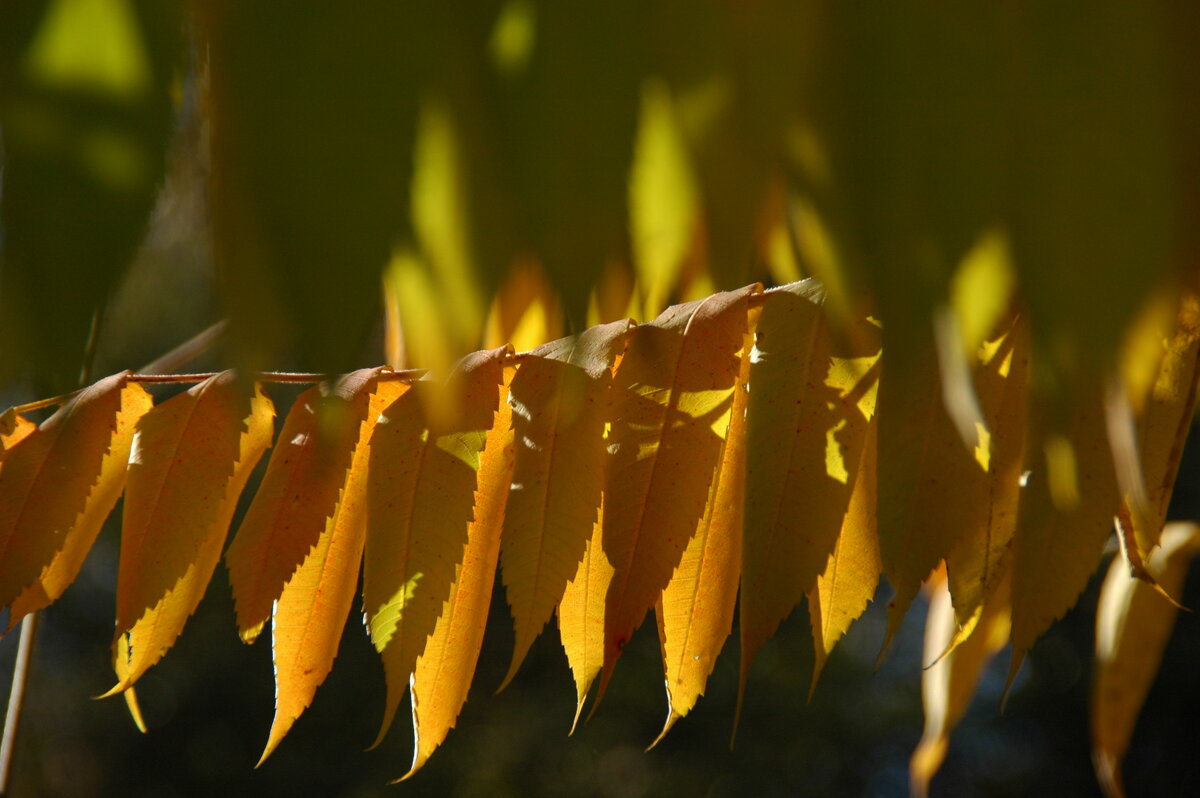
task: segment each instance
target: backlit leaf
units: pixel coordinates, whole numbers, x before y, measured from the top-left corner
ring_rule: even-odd
[[[332,388],[326,384],[311,387],[297,398],[287,417],[261,483],[226,554],[240,635],[245,642],[253,642],[271,615],[272,607],[286,584],[311,551],[334,514],[349,471],[378,369],[362,369],[340,379]]]
[[[1010,628],[1009,580],[1003,578],[998,588],[988,599],[973,633],[952,651],[942,656],[958,631],[954,608],[946,584],[943,580],[934,588],[926,621],[924,656],[925,668],[922,673],[922,695],[925,717],[924,733],[910,761],[910,794],[916,798],[924,798],[928,793],[929,784],[945,758],[950,734],[969,708],[983,670],[992,657],[1007,644]]]
[[[988,432],[986,438],[988,495],[986,517],[982,522],[963,530],[962,537],[946,559],[948,583],[960,629],[959,636],[964,638],[1008,569],[1017,521],[1028,409],[1029,353],[1028,323],[1018,318],[1003,339],[983,344],[982,367],[976,370],[976,385]]]
[[[517,443],[511,495],[506,512],[501,553],[505,589],[514,620],[515,639],[513,659],[504,685],[512,678],[529,648],[560,601],[567,582],[575,575],[589,535],[593,530],[605,474],[606,450],[604,436],[612,365],[624,350],[628,321],[619,321],[589,329],[580,335],[551,342],[528,353],[512,382],[513,421]]]
[[[331,670],[357,586],[366,533],[365,500],[371,438],[380,413],[409,387],[405,382],[387,378],[375,370],[357,390],[369,396],[367,414],[362,418],[348,474],[334,513],[328,520],[316,544],[284,587],[272,610],[272,652],[276,685],[276,712],[260,764],[267,758],[312,701],[315,692]]]
[[[604,551],[604,496],[592,533],[587,540],[583,556],[573,577],[567,584],[557,610],[560,637],[576,686],[577,704],[572,725],[572,733],[577,725],[590,688],[603,666],[605,654],[605,605],[614,570]]]
[[[1092,681],[1091,720],[1093,759],[1097,775],[1108,796],[1123,796],[1121,765],[1142,706],[1156,674],[1176,617],[1177,608],[1147,583],[1132,576],[1122,558],[1116,557],[1111,564],[1101,590],[1096,619],[1095,662]],[[1179,595],[1193,557],[1200,548],[1200,527],[1193,523],[1172,523],[1163,530],[1161,546],[1151,553],[1146,565],[1153,579],[1170,595]]]
[[[444,382],[421,380],[384,410],[372,439],[367,491],[367,536],[363,584],[365,616],[372,642],[383,658],[387,687],[385,710],[376,745],[389,729],[414,667],[448,599],[468,538],[481,455],[497,406],[497,388],[503,377],[501,358],[510,350],[503,348],[469,355]]]
[[[75,526],[67,536],[61,549],[43,570],[37,581],[24,590],[11,604],[9,620],[10,629],[23,616],[46,607],[58,599],[70,584],[74,582],[102,526],[125,487],[129,457],[136,423],[151,409],[152,397],[137,383],[126,383],[121,394],[121,405],[109,450],[105,455],[98,480]]]
[[[448,599],[435,628],[418,660],[410,683],[414,733],[414,758],[410,770],[401,780],[407,779],[423,766],[454,725],[467,697],[484,636],[501,542],[501,530],[513,472],[514,452],[513,408],[506,396],[508,385],[501,385],[499,407],[480,460],[473,521],[469,527],[467,544]]]
[[[810,695],[815,688],[827,659],[840,639],[864,611],[876,593],[881,569],[878,539],[875,524],[876,489],[876,430],[873,424],[866,434],[866,440],[859,466],[859,472],[834,550],[829,556],[825,569],[807,595],[814,648],[813,672]]]
[[[631,329],[624,357],[615,373],[613,425],[609,442],[611,458],[605,490],[612,500],[605,508],[603,548],[615,571],[605,600],[605,660],[600,691],[604,691],[621,651],[669,581],[689,541],[699,527],[718,466],[730,416],[742,345],[748,322],[748,300],[756,285],[666,309],[654,322]]]
[[[740,619],[742,685],[756,652],[813,586],[832,553],[851,498],[874,407],[878,373],[878,330],[864,320],[849,329],[847,339],[838,339],[827,324],[823,309],[824,293],[819,283],[809,280],[767,294],[752,362],[747,427],[746,533],[744,537]]]
[[[128,372],[110,376],[83,390],[37,428],[7,450],[0,474],[0,607],[5,607],[34,582],[66,544],[71,532],[84,523],[83,536],[93,538],[119,495],[124,476],[116,461],[124,459],[124,452],[111,450],[120,412],[125,401]],[[128,393],[131,416],[137,390]]]
[[[238,499],[251,472],[272,441],[274,406],[259,388],[251,399],[232,372],[222,372],[159,405],[143,417],[135,433],[123,514],[114,659],[118,682],[107,695],[127,689],[172,646],[203,596],[218,561]]]
[[[745,430],[748,380],[754,333],[746,332],[728,427],[722,446],[721,460],[700,526],[687,545],[682,558],[656,607],[668,698],[668,716],[658,740],[663,738],[678,719],[689,713],[701,695],[731,628],[741,572],[741,545],[745,483]],[[751,312],[750,329],[754,329],[758,309]]]

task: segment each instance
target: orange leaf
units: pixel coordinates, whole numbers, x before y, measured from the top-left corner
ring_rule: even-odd
[[[306,708],[331,669],[356,590],[366,533],[366,491],[370,447],[375,425],[382,411],[410,387],[407,383],[392,379],[380,379],[378,370],[358,388],[362,393],[369,394],[368,411],[362,420],[345,485],[333,516],[329,518],[316,544],[283,589],[272,611],[272,651],[276,688],[275,716],[259,765],[271,754]]]
[[[830,330],[823,310],[824,288],[812,279],[767,294],[751,369],[747,430],[746,510],[740,614],[741,670],[739,693],[743,692],[748,670],[759,648],[812,588],[833,550],[854,490],[878,384],[879,330],[863,319],[848,328],[844,343]]]
[[[656,607],[668,698],[668,717],[655,744],[662,739],[678,719],[689,713],[701,695],[731,628],[741,572],[741,546],[745,484],[745,431],[748,377],[754,337],[749,331],[744,338],[739,371],[720,464],[700,527],[688,544]],[[750,328],[757,322],[758,308],[751,311]]]
[[[275,411],[271,402],[256,385],[254,397],[248,397],[230,371],[216,375],[156,407],[142,418],[135,432],[123,516],[117,595],[117,626],[114,644],[114,665],[119,681],[106,696],[126,689],[163,656],[177,638],[205,592],[220,555],[237,501],[252,470],[270,444]]]
[[[27,588],[35,582],[65,544],[71,532],[86,524],[85,535],[95,536],[90,527],[97,530],[119,495],[119,485],[114,492],[112,479],[120,479],[118,466],[109,467],[105,485],[99,485],[107,457],[111,464],[124,459],[121,452],[110,451],[124,397],[128,371],[104,379],[83,390],[7,452],[0,475],[0,607],[7,607]]]
[[[103,525],[126,485],[129,457],[136,424],[152,407],[152,398],[139,384],[129,383],[122,389],[121,402],[109,451],[105,456],[97,483],[74,529],[68,535],[62,548],[42,571],[41,576],[12,602],[9,620],[10,628],[25,615],[43,609],[58,599],[75,580]]]
[[[363,585],[366,620],[373,644],[382,655],[387,687],[385,710],[376,746],[388,731],[414,668],[450,593],[468,538],[481,454],[497,408],[497,386],[503,381],[502,357],[510,350],[504,348],[468,355],[444,383],[422,380],[386,408],[376,427],[371,447],[367,494],[367,537]]]
[[[749,297],[759,286],[751,286],[667,309],[654,322],[631,329],[625,355],[614,376],[614,412],[609,446],[612,453],[605,490],[610,499],[604,517],[604,551],[615,571],[606,597],[604,666],[598,698],[602,696],[621,651],[670,580],[690,539],[699,527],[720,460],[723,439],[726,434],[740,362],[739,354],[748,325]]]
[[[37,425],[11,409],[0,415],[0,465],[2,465],[3,459],[11,448],[36,429]]]
[[[468,540],[451,591],[433,632],[417,662],[410,684],[414,733],[414,756],[410,771],[399,780],[407,779],[420,769],[449,733],[466,701],[484,636],[501,542],[501,528],[513,473],[514,453],[513,406],[506,400],[509,385],[501,385],[499,408],[480,459],[473,520],[468,530]]]
[[[322,532],[336,511],[337,503],[347,477],[362,422],[368,411],[368,392],[380,369],[363,369],[342,377],[335,385],[322,384],[305,391],[296,400],[288,414],[260,486],[225,556],[235,603],[239,632],[245,643],[254,642],[270,615],[273,605],[294,573],[318,542]]]
[[[559,602],[567,583],[576,571],[595,521],[603,484],[606,455],[604,433],[612,364],[622,352],[629,323],[621,321],[588,329],[579,336],[561,339],[533,350],[525,357],[512,383],[513,420],[517,442],[512,489],[505,516],[501,555],[506,593],[513,615],[515,635],[513,659],[501,689],[511,680],[527,652]]]

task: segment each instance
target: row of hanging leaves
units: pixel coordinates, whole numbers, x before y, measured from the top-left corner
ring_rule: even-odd
[[[446,737],[466,699],[480,649],[498,564],[516,637],[507,685],[538,635],[555,616],[577,689],[576,721],[596,680],[598,705],[625,644],[653,609],[661,643],[669,703],[664,733],[696,704],[739,611],[742,698],[755,653],[806,596],[816,651],[813,687],[833,647],[887,579],[893,587],[888,641],[922,583],[945,562],[945,598],[930,623],[926,680],[947,679],[913,764],[914,788],[922,792],[944,755],[946,736],[969,699],[982,661],[1012,639],[1012,673],[1038,636],[1073,604],[1097,565],[1116,516],[1125,557],[1120,573],[1141,576],[1139,601],[1169,629],[1169,594],[1179,591],[1180,565],[1160,584],[1151,576],[1195,549],[1195,541],[1157,546],[1194,403],[1200,319],[1195,297],[1185,294],[1172,321],[1144,330],[1156,365],[1148,379],[1123,382],[1080,410],[1068,438],[1039,439],[1030,412],[1030,338],[1024,314],[1008,312],[966,360],[980,416],[975,439],[967,441],[941,399],[938,373],[898,376],[881,357],[881,330],[871,317],[833,324],[817,280],[765,291],[756,285],[669,308],[651,323],[614,322],[517,354],[508,346],[467,356],[442,380],[378,366],[308,388],[287,413],[260,485],[225,554],[241,638],[252,643],[270,623],[277,709],[262,758],[274,751],[330,671],[362,571],[362,605],[368,633],[384,664],[387,692],[379,743],[409,690],[416,735],[412,774]],[[125,371],[78,392],[39,426],[10,409],[0,425],[0,607],[9,608],[9,625],[55,601],[74,580],[106,517],[124,494],[111,694],[123,693],[140,725],[134,685],[171,647],[200,601],[218,564],[239,497],[274,437],[274,405],[260,386],[223,371],[156,406],[142,384],[155,380]],[[1119,761],[1153,668],[1146,675],[1110,678],[1101,694],[1114,707],[1095,740],[1111,784],[1119,784]],[[890,391],[891,384],[926,385],[928,395]]]

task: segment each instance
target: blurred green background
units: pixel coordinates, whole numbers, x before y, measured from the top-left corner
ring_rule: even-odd
[[[670,302],[748,283],[820,275],[843,307],[874,294],[893,362],[922,356],[935,310],[951,302],[966,255],[998,240],[987,302],[1002,308],[1014,291],[1033,316],[1040,399],[1061,414],[1113,360],[1127,323],[1150,293],[1193,276],[1200,254],[1200,6],[1184,0],[1136,3],[1060,1],[1006,3],[616,0],[370,0],[356,5],[250,0],[13,0],[0,13],[0,403],[6,406],[74,388],[86,363],[94,376],[142,365],[223,317],[232,323],[225,344],[191,366],[343,371],[385,360],[434,367],[516,329],[526,306],[545,307],[544,337],[628,313],[646,319]],[[805,701],[812,657],[803,608],[758,657],[735,751],[727,748],[736,679],[735,653],[725,652],[701,705],[649,754],[665,710],[657,648],[649,629],[633,640],[597,718],[567,739],[574,691],[551,629],[510,689],[493,697],[511,649],[507,610],[498,592],[474,689],[457,729],[420,775],[400,788],[382,786],[408,768],[408,730],[397,728],[379,750],[363,754],[382,707],[382,674],[364,634],[352,620],[332,676],[281,748],[259,771],[251,771],[270,723],[272,689],[268,649],[237,644],[223,572],[175,650],[139,687],[152,734],[138,736],[119,702],[88,700],[110,686],[108,651],[116,567],[116,531],[109,524],[78,583],[44,616],[13,796],[332,795],[901,795],[907,790],[907,759],[920,733],[920,610],[914,610],[883,669],[869,673],[884,625],[878,601],[838,649],[811,704]],[[1005,661],[994,664],[933,788],[937,795],[1094,795],[1085,720],[1094,586],[1034,650],[1002,719],[995,714]],[[1196,780],[1199,620],[1184,613],[1125,766],[1132,794],[1174,795]],[[1185,459],[1174,517],[1197,517],[1196,464]],[[399,319],[404,346],[387,349],[389,321]],[[16,635],[0,642],[0,669],[10,664]],[[1195,579],[1182,603],[1200,607]]]

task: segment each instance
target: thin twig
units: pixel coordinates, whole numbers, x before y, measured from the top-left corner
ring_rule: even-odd
[[[7,795],[10,775],[14,757],[17,734],[24,704],[39,614],[35,612],[28,615],[22,620],[19,644],[13,670],[10,694],[5,720],[3,737],[0,743],[0,797]]]

